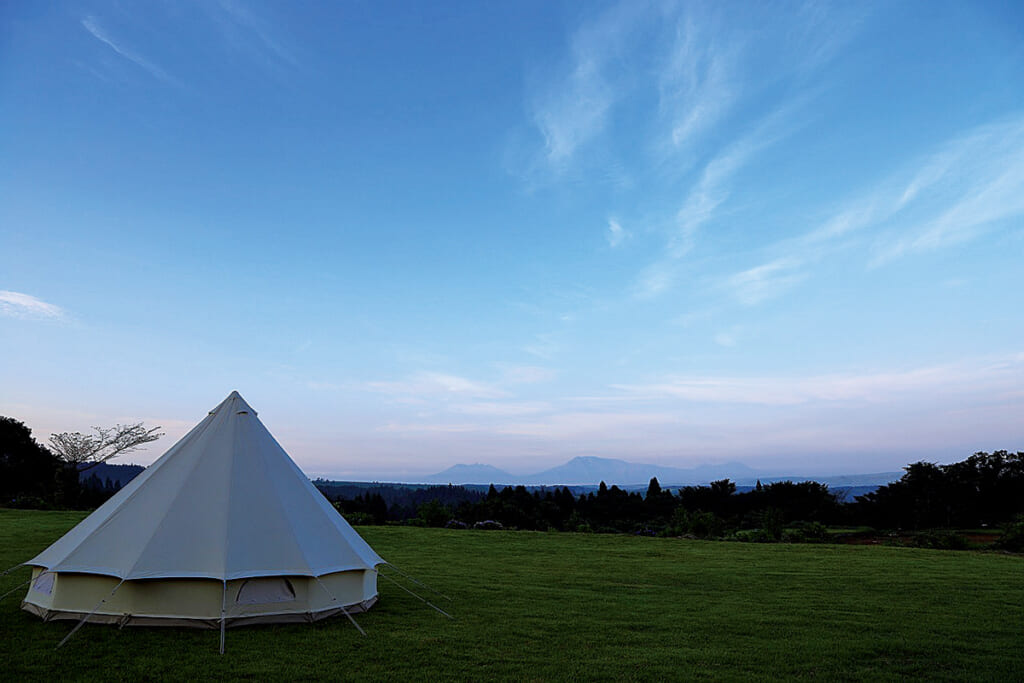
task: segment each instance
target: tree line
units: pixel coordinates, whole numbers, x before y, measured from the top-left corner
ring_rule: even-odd
[[[382,484],[368,487],[349,486],[321,480],[314,482],[352,524],[406,523],[436,526],[631,533],[745,540],[822,540],[828,526],[866,527],[895,530],[962,529],[1008,526],[1006,546],[1024,550],[1024,452],[978,452],[962,461],[943,466],[921,461],[907,466],[901,479],[844,503],[825,485],[815,482],[773,482],[742,492],[729,479],[669,491],[653,478],[644,494],[601,483],[597,491],[577,495],[566,486],[531,490],[523,486],[491,487],[486,491],[451,485],[420,487]],[[159,438],[158,428],[148,429],[141,424],[94,429],[94,434],[66,433],[52,435],[49,448],[37,443],[24,423],[0,415],[0,505],[10,507],[87,509],[98,506],[120,488],[119,482],[83,474],[100,463]]]
[[[344,508],[344,515],[350,522],[362,524],[384,524],[390,521],[403,521],[418,518],[420,509],[428,503],[434,503],[448,511],[467,503],[476,503],[484,498],[484,492],[471,489],[461,486],[445,485],[423,486],[384,484],[365,486],[338,483],[322,479],[312,481],[320,491],[340,509]]]
[[[407,492],[403,504],[388,505],[391,487],[382,485],[351,497],[329,496],[349,521],[358,524],[407,523],[435,526],[630,533],[760,541],[824,541],[829,526],[860,527],[909,531],[1008,527],[1003,546],[1024,551],[1024,452],[979,452],[962,461],[947,465],[919,462],[907,466],[901,479],[844,503],[825,485],[812,481],[759,483],[750,491],[738,492],[735,483],[727,479],[700,486],[686,486],[673,491],[662,488],[657,479],[652,479],[645,494],[601,483],[597,491],[576,495],[567,487],[532,491],[524,486],[493,487],[485,495],[457,486],[421,488],[423,502],[413,509]],[[923,535],[931,545],[957,547],[954,537]],[[444,497],[430,493],[444,491]]]

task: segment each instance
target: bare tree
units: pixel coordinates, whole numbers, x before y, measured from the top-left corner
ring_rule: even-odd
[[[115,457],[135,450],[145,444],[156,440],[163,436],[159,426],[147,430],[141,422],[130,425],[116,425],[111,428],[92,427],[96,434],[68,433],[52,434],[49,441],[51,449],[59,458],[79,472],[86,470]]]

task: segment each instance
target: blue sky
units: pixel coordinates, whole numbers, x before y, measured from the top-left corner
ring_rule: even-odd
[[[42,442],[53,432],[138,420],[166,428],[165,439],[126,460],[150,463],[233,389],[239,390],[306,473],[360,479],[409,479],[459,463],[485,462],[517,473],[541,470],[582,454],[678,466],[737,460],[765,470],[818,474],[892,470],[919,459],[948,463],[980,450],[1024,448],[1024,10],[1014,2],[756,3],[424,3],[96,2],[6,3],[0,15],[0,411],[25,421]]]

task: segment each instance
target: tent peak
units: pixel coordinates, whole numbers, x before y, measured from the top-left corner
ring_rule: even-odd
[[[259,415],[242,397],[237,390],[234,390],[216,407],[208,412],[211,415],[215,414],[223,408],[227,408],[231,410],[236,414],[246,414]]]

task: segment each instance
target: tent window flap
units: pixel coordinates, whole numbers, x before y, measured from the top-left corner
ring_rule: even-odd
[[[54,573],[47,571],[39,575],[34,582],[32,588],[36,591],[47,595],[51,595],[54,587]]]
[[[276,577],[254,578],[244,581],[239,590],[235,602],[239,604],[260,604],[290,602],[295,601],[295,593],[291,583],[287,579]]]

